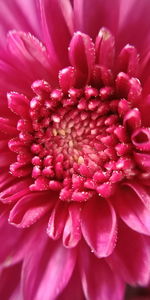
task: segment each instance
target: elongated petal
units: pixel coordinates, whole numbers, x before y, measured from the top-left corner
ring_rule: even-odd
[[[128,1],[126,0],[122,0],[122,3],[120,13],[120,20],[121,22],[118,35],[118,44],[119,48],[123,46],[128,43],[137,47],[138,50],[141,54],[145,49],[146,43],[149,36],[149,30],[150,22],[148,13],[149,9],[149,1],[145,0],[138,2],[138,7],[137,5],[137,1],[133,0]],[[143,37],[143,39],[142,44],[139,37]],[[142,21],[142,27],[141,24],[141,19]]]
[[[51,0],[53,1],[45,0],[39,0],[40,5],[41,17],[45,42],[48,49],[49,54],[51,62],[56,71],[58,71],[58,68],[61,68],[67,65],[68,65],[68,61],[67,50],[70,40],[72,31],[73,31],[73,25],[72,8],[70,2],[71,1],[65,0]]]
[[[82,207],[77,203],[75,204],[71,204],[68,210],[69,210],[69,215],[67,219],[67,221],[64,228],[63,237],[63,243],[65,247],[70,248],[74,247],[77,245],[81,238],[81,230],[80,226],[81,222],[81,213]]]
[[[131,285],[135,284],[146,285],[149,279],[149,272],[150,258],[149,254],[150,248],[149,241],[145,237],[138,233],[132,230],[121,222],[119,225],[118,241],[115,249],[111,255],[107,260],[111,265],[114,271],[121,275],[124,280]]]
[[[111,2],[108,0],[105,1],[101,0],[97,1],[97,0],[92,1],[88,0],[74,0],[74,5],[75,25],[75,29],[86,33],[95,38],[98,33],[99,29],[104,26],[110,29],[113,33],[116,32],[117,27],[118,23],[119,7],[120,2],[117,0],[113,0],[115,1]]]
[[[82,232],[85,239],[88,244],[97,257],[105,257],[109,255],[113,250],[115,246],[116,236],[116,216],[114,211],[111,205],[109,205],[106,201],[101,198],[96,198],[98,199],[93,199],[86,204],[83,210],[82,220],[81,225]]]
[[[75,300],[83,300],[85,299],[84,296],[82,287],[81,282],[80,275],[78,270],[76,266],[75,269],[71,278],[67,286],[64,290],[60,295],[57,300],[64,300],[68,299]]]
[[[115,46],[115,42],[114,38],[110,32],[110,31],[105,28],[102,28],[99,32],[97,37],[96,40],[96,52],[97,60],[99,64],[108,68],[112,68],[114,62]]]
[[[150,154],[142,153],[135,152],[134,155],[134,157],[136,161],[140,167],[142,169],[146,171],[150,171]]]
[[[1,284],[0,287],[0,295],[3,300],[7,300],[8,299],[13,300],[17,299],[22,299],[20,284],[21,267],[21,263],[19,264],[17,264],[8,268],[6,268],[1,272],[0,277]],[[9,281],[9,285],[8,283]],[[15,297],[16,295],[16,298]]]
[[[17,130],[12,121],[6,118],[4,118],[0,117],[0,131],[6,134],[11,136],[11,135],[13,136],[17,134]]]
[[[7,0],[5,1],[0,1],[1,8],[0,13],[1,25],[0,29],[1,39],[1,46],[5,48],[5,41],[7,32],[12,29],[21,30],[23,30],[27,32],[31,32],[31,33],[41,37],[42,39],[42,34],[39,21],[39,14],[37,6],[37,3],[33,0],[26,0],[26,2],[21,2],[16,0],[12,1]]]
[[[67,217],[68,211],[67,205],[65,204],[66,203],[61,202],[57,203],[52,212],[48,223],[47,233],[51,239],[57,240],[61,235],[63,231]]]
[[[85,76],[85,80],[88,80],[91,74],[95,59],[94,45],[90,37],[87,35],[80,32],[76,32],[73,37],[70,44],[69,51],[69,55],[71,64],[79,71]]]
[[[119,300],[123,299],[124,289],[124,284],[122,279],[118,277],[115,273],[112,273],[112,271],[105,261],[104,259],[97,259],[86,247],[82,247],[84,248],[81,248],[80,259],[80,264],[81,278],[84,294],[86,299],[94,299],[98,300],[99,299],[104,300],[106,299]]]
[[[25,32],[10,31],[8,35],[7,41],[8,43],[8,48],[11,54],[16,61],[17,58],[17,68],[22,71],[21,72],[26,74],[32,81],[38,79],[43,79],[47,80],[50,79],[51,71],[52,70],[47,51],[44,45],[36,38],[30,34],[26,34]]]
[[[4,189],[4,191],[0,193],[0,200],[4,203],[10,203],[14,202],[19,199],[23,196],[29,192],[28,186],[29,186],[31,180],[30,179],[28,180],[23,180],[15,181],[15,183],[8,187],[9,188]]]
[[[42,237],[39,244],[39,237],[36,241],[25,258],[23,266],[23,278],[22,276],[23,284],[23,294],[25,299],[31,300],[35,300],[42,299],[44,294],[44,300],[55,299],[62,291],[68,283],[73,271],[76,259],[76,253],[73,249],[69,250],[64,248],[60,243],[56,242],[52,243],[42,233]]]
[[[150,209],[147,208],[136,193],[136,192],[132,190],[132,185],[129,186],[131,187],[124,186],[115,194],[114,199],[114,204],[119,214],[122,219],[129,227],[138,232],[144,234],[150,235]]]
[[[53,205],[53,201],[49,202],[48,196],[45,192],[42,196],[38,193],[31,194],[31,193],[24,196],[16,203],[16,204],[11,211],[9,217],[9,221],[10,223],[15,225],[20,228],[25,228],[30,226],[34,223],[49,211]]]

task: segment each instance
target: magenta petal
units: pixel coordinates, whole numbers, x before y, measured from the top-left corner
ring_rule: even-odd
[[[150,151],[150,128],[140,128],[136,130],[135,130],[133,134],[132,135],[132,142],[133,144],[138,150],[143,151]]]
[[[58,300],[76,300],[85,300],[81,283],[80,275],[78,270],[77,267],[76,267],[68,284],[64,290],[57,299]]]
[[[84,294],[86,299],[88,299],[95,300],[93,299],[102,300],[110,299],[113,300],[122,300],[123,298],[124,292],[124,288],[125,288],[123,280],[118,276],[114,273],[112,271],[104,259],[98,259],[91,253],[89,249],[83,247],[81,248],[80,259],[80,264],[81,278]]]
[[[44,300],[56,299],[57,297],[67,285],[73,272],[76,260],[76,253],[74,249],[65,249],[60,243],[56,242],[53,243],[46,239],[42,231],[42,237],[39,241],[39,236],[32,246],[30,250],[26,255],[23,266],[23,272],[22,276],[23,284],[23,294],[25,299],[32,300],[36,300],[43,299],[44,294]]]
[[[6,36],[9,30],[13,28],[17,29],[18,30],[23,30],[27,32],[31,32],[31,33],[42,37],[42,35],[39,20],[39,15],[37,7],[37,3],[33,0],[27,0],[25,3],[15,0],[12,2],[8,0],[4,1],[1,1],[1,8],[0,12],[1,26],[0,31],[1,39],[0,43],[3,48],[5,46],[5,42]]]
[[[134,157],[136,161],[140,168],[146,171],[150,172],[150,154],[142,153],[134,152]]]
[[[52,212],[48,223],[47,232],[48,236],[55,240],[57,240],[61,235],[64,228],[65,224],[67,218],[68,210],[66,203],[59,201],[61,202],[57,203]]]
[[[81,209],[82,209],[80,205],[77,204],[79,203],[74,203],[76,204],[71,204],[68,209],[69,213],[69,215],[67,219],[66,224],[64,228],[63,237],[63,243],[65,247],[70,248],[74,247],[77,245],[81,238],[81,230],[80,226],[81,222]]]
[[[139,52],[143,54],[144,50],[145,52],[145,47],[149,38],[149,29],[150,25],[149,12],[149,1],[145,0],[141,1],[138,1],[138,6],[136,0],[132,0],[128,1],[126,0],[122,0],[121,2],[120,17],[120,26],[118,34],[118,48],[122,47],[123,46],[128,43],[137,47],[138,51]],[[138,37],[142,37],[142,44],[141,42],[141,38]],[[142,27],[141,24],[141,19],[142,21]]]
[[[114,38],[111,34],[110,31],[105,28],[102,28],[99,32],[97,37],[96,40],[96,54],[98,63],[103,66],[108,68],[112,68],[114,62],[115,48],[115,42]]]
[[[70,62],[77,70],[86,75],[87,79],[88,80],[91,74],[95,59],[94,45],[90,37],[87,35],[80,32],[76,32],[73,37],[70,44],[69,51]]]
[[[88,34],[93,38],[95,38],[100,28],[104,26],[108,28],[114,33],[115,33],[117,28],[118,28],[119,15],[119,11],[120,1],[116,0],[114,0],[110,2],[110,0],[104,0],[106,1],[100,0],[74,0],[74,6],[75,26],[75,30],[79,30]]]
[[[118,241],[115,249],[111,255],[106,259],[110,264],[114,271],[118,273],[128,283],[132,285],[135,284],[145,285],[148,284],[149,278],[150,254],[149,256],[150,250],[149,240],[140,234],[132,230],[120,221],[119,228],[118,237]]]
[[[9,203],[15,202],[15,201],[20,199],[23,196],[29,192],[28,185],[29,187],[30,179],[28,180],[19,180],[18,182],[14,181],[16,182],[7,188],[5,189],[4,190],[4,191],[0,193],[0,201],[1,201],[6,204]]]
[[[128,74],[130,76],[137,76],[139,67],[139,57],[136,48],[128,44],[121,50],[121,52],[118,58],[118,71],[124,72]]]
[[[25,228],[30,226],[38,220],[50,210],[53,205],[53,201],[49,202],[49,200],[48,195],[43,193],[41,197],[40,193],[36,193],[32,194],[30,193],[25,196],[22,197],[16,204],[11,211],[9,217],[9,222],[14,225],[15,225],[20,228]]]
[[[29,101],[25,95],[14,92],[11,92],[7,94],[8,102],[8,106],[12,111],[13,112],[18,115],[24,118],[28,118],[29,116]]]
[[[100,198],[94,199],[96,200],[92,199],[93,200],[87,202],[83,210],[82,220],[81,223],[81,227],[83,235],[87,243],[97,257],[105,257],[111,254],[115,246],[116,240],[116,236],[117,232],[116,227],[116,217],[115,212],[111,205],[108,203],[103,199],[99,197]]]
[[[8,135],[13,135],[13,136],[17,134],[17,130],[13,123],[9,119],[0,117],[0,131]]]
[[[50,76],[52,68],[49,60],[47,51],[44,45],[36,38],[30,34],[29,33],[27,34],[23,32],[11,31],[10,31],[8,35],[8,46],[9,50],[15,62],[17,58],[17,69],[21,70],[21,72],[25,73],[28,78],[33,81],[41,78],[42,79],[48,80]]]
[[[66,0],[59,1],[59,0],[50,1],[48,0],[39,0],[40,6],[42,26],[43,26],[43,32],[46,45],[48,49],[49,54],[51,63],[54,68],[55,68],[56,72],[61,68],[67,65],[68,65],[68,55],[67,53],[68,45],[70,41],[72,32],[73,32],[73,22],[72,7],[70,1]]]
[[[132,188],[132,184],[130,184],[130,187],[123,186],[115,195],[114,198],[114,204],[118,213],[122,219],[129,227],[138,232],[141,233],[145,234],[150,235],[150,209],[147,208],[143,203],[140,198]]]
[[[131,131],[132,133],[133,131],[134,130],[140,127],[141,125],[141,118],[140,111],[136,108],[132,108],[134,109],[129,110],[126,114],[124,118],[123,124],[127,130]]]
[[[8,267],[15,264],[19,262],[23,259],[24,255],[29,247],[30,241],[31,232],[24,232],[12,226],[8,223],[8,216],[6,215],[2,216],[1,214],[0,219],[1,224],[0,231],[0,244],[4,246],[0,248],[0,269],[4,267]]]
[[[9,299],[10,300],[22,299],[20,284],[21,270],[21,264],[16,264],[16,265],[6,268],[0,273],[0,283],[1,281],[0,290],[0,295],[1,299],[5,300]]]
[[[142,186],[140,182],[134,181],[130,182],[126,182],[125,185],[131,187],[132,189],[137,195],[141,201],[147,209],[150,209],[150,200],[149,191],[145,188],[147,187]]]

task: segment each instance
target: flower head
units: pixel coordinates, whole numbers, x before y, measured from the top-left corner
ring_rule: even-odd
[[[110,299],[119,300],[124,299],[125,284],[136,285],[148,285],[150,270],[149,239],[150,227],[150,126],[148,109],[150,105],[148,68],[149,63],[148,32],[148,19],[145,20],[141,34],[145,32],[142,48],[134,28],[140,22],[135,18],[127,26],[127,20],[134,10],[137,1],[133,2],[127,13],[125,1],[114,1],[116,9],[114,13],[110,13],[110,2],[95,1],[94,14],[91,13],[91,1],[57,1],[27,1],[27,7],[14,1],[14,7],[20,17],[20,8],[25,15],[31,6],[33,19],[26,16],[18,28],[15,23],[7,35],[7,49],[2,50],[0,68],[2,74],[1,85],[2,93],[0,125],[1,172],[0,179],[0,190],[2,230],[6,233],[6,250],[0,255],[4,281],[0,294],[7,299],[11,293],[26,300],[51,299],[72,299],[72,289],[75,293],[74,299]],[[13,283],[6,295],[5,279],[10,281],[11,271],[15,274]],[[136,16],[140,17],[149,5],[145,0]],[[128,34],[129,25],[135,36],[131,39]],[[40,31],[37,20],[38,16],[43,27]],[[4,11],[8,6],[8,1],[2,5]],[[21,269],[21,290],[18,282]],[[102,14],[99,22],[98,14]]]

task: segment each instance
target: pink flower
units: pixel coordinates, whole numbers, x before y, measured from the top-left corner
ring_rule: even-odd
[[[0,78],[1,95],[0,110],[0,148],[1,152],[0,161],[1,172],[0,177],[1,243],[0,258],[1,274],[0,299],[47,300],[60,299],[125,300],[125,284],[145,286],[149,283],[150,271],[150,124],[149,116],[150,100],[150,84],[149,67],[150,63],[149,34],[149,0],[138,1],[134,0],[111,1],[93,0],[49,0],[1,1],[0,12],[1,23]]]

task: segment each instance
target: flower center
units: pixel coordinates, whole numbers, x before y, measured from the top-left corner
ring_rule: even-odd
[[[29,101],[28,110],[29,117],[25,119],[23,118],[18,121],[17,128],[19,131],[19,138],[10,140],[9,145],[10,149],[18,153],[17,162],[10,166],[11,173],[16,176],[25,176],[31,173],[34,182],[30,187],[31,191],[54,190],[60,190],[60,199],[64,200],[85,201],[92,196],[96,192],[103,197],[109,197],[113,192],[117,183],[127,178],[131,178],[136,175],[138,171],[133,160],[132,155],[133,146],[129,137],[129,128],[125,127],[123,121],[123,116],[129,109],[130,103],[124,98],[119,98],[116,87],[108,86],[103,86],[99,88],[88,86],[80,89],[70,88],[66,93],[61,89],[56,89],[52,90],[49,84],[44,81],[36,81],[32,84],[32,88],[36,95]],[[16,97],[16,93],[11,93],[8,99],[12,99]],[[133,118],[137,109],[132,110]],[[121,81],[125,74],[120,73]]]
[[[37,191],[52,190],[59,191],[61,200],[70,201],[86,201],[96,193],[105,198],[111,196],[114,192],[118,183],[142,174],[140,164],[142,152],[149,150],[149,129],[141,126],[141,116],[138,108],[141,100],[142,90],[140,82],[137,78],[132,77],[133,66],[136,61],[136,54],[134,48],[128,45],[122,50],[119,59],[119,63],[124,71],[117,73],[116,69],[113,75],[111,70],[104,65],[98,64],[92,58],[95,52],[93,44],[88,37],[77,32],[71,43],[70,53],[73,67],[69,66],[59,72],[59,88],[52,89],[48,82],[41,80],[34,81],[31,88],[35,96],[29,100],[24,95],[13,92],[8,94],[8,105],[11,110],[21,117],[17,123],[18,137],[9,141],[10,150],[17,153],[17,161],[10,166],[10,171],[14,176],[21,177],[31,175],[32,181],[30,191]],[[111,34],[105,35],[105,30],[102,30],[103,41],[100,33],[95,44],[101,61],[105,63],[105,52],[110,62],[113,55]],[[112,54],[108,53],[105,43],[109,44]],[[84,60],[80,59],[79,53],[82,53]],[[80,70],[81,65],[84,71]]]

